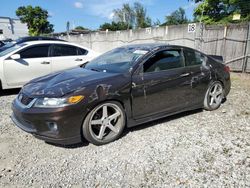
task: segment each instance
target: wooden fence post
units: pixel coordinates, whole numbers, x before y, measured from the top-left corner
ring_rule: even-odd
[[[250,21],[248,24],[248,29],[247,33],[246,44],[244,54],[245,58],[244,59],[242,70],[242,72],[246,72],[248,70],[246,70],[248,66],[248,61],[250,53]],[[250,62],[249,63],[250,65]]]
[[[226,49],[227,35],[228,28],[227,24],[224,28],[223,41],[222,45],[224,49],[223,50],[223,55],[222,53],[223,56],[224,61],[225,59]]]
[[[199,41],[198,50],[201,51],[202,51],[202,50],[203,36],[205,27],[204,23],[200,22],[200,29],[199,33],[200,31],[199,36]]]

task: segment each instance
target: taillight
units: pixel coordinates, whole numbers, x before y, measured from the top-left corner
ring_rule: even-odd
[[[230,72],[230,67],[228,66],[224,66],[224,71],[226,72]]]

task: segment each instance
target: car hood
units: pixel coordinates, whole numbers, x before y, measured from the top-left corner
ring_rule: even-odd
[[[50,74],[49,75],[34,79],[28,83],[23,87],[21,92],[31,97],[61,97],[70,93],[76,92],[79,91],[84,90],[87,85],[92,84],[93,84],[99,81],[103,81],[106,77],[107,78],[117,75],[117,73],[98,72],[82,68],[77,68],[69,70],[68,70],[61,72]]]

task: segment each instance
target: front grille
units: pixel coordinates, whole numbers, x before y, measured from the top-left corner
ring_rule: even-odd
[[[24,94],[20,94],[18,98],[19,98],[20,102],[24,105],[26,105],[26,106],[30,104],[30,102],[34,99],[32,98],[31,98]]]

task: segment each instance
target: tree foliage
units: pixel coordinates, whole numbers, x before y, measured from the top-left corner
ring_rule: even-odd
[[[82,26],[79,26],[75,27],[75,30],[88,30],[88,29]]]
[[[194,13],[196,20],[200,20],[205,23],[207,24],[218,23],[226,24],[227,23],[239,22],[250,21],[250,1],[248,0],[195,0],[195,2],[200,2],[200,3],[195,10]],[[234,21],[233,19],[233,15],[235,14],[240,14],[242,18],[238,21]]]
[[[166,22],[162,25],[175,25],[188,23],[188,20],[186,16],[185,10],[183,8],[179,8],[179,9],[173,12],[168,16],[165,17]]]
[[[116,9],[112,12],[114,12],[114,17],[117,22],[124,22],[127,26],[127,28],[141,28],[150,27],[151,25],[151,20],[149,16],[147,16],[147,11],[145,7],[140,3],[139,2],[135,2],[132,6],[127,3],[123,4],[122,8],[118,9]]]
[[[136,28],[143,28],[150,27],[152,22],[150,18],[150,17],[147,16],[147,13],[146,8],[144,8],[142,4],[137,2],[135,2],[134,5],[134,10],[135,18]]]
[[[113,10],[114,16],[115,19],[117,23],[123,23],[127,25],[127,28],[133,27],[135,19],[135,15],[134,12],[133,7],[131,7],[127,2],[125,5],[124,3],[121,9],[117,9]]]
[[[30,6],[23,6],[19,7],[16,11],[16,14],[20,19],[22,23],[26,23],[28,27],[29,31],[29,34],[32,36],[37,36],[41,34],[44,34],[53,32],[53,25],[49,23],[48,19],[49,15],[48,16],[48,11],[43,9],[40,7],[39,6],[33,7],[29,5]]]
[[[111,31],[123,30],[127,30],[128,28],[128,27],[127,23],[123,22],[114,22],[114,21],[111,23],[105,23],[100,26],[100,29],[103,30],[107,30],[107,29]],[[129,30],[130,29],[133,27],[129,26]]]

